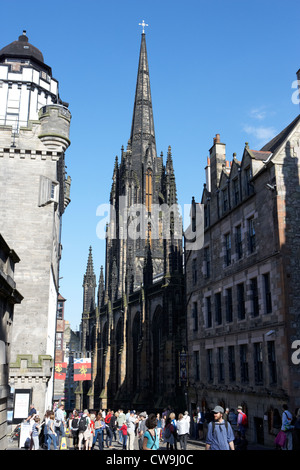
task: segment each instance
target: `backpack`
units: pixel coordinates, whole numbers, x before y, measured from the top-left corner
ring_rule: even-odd
[[[212,434],[214,433],[215,427],[215,423],[216,425],[215,421],[212,421]],[[224,420],[226,429],[227,432],[228,429],[228,421],[226,420]],[[219,424],[221,425],[224,423]]]
[[[165,430],[165,434],[164,435],[166,439],[169,439],[171,437],[171,433],[170,426],[167,426]]]
[[[147,430],[145,434],[148,433],[152,440],[152,445],[150,449],[152,450],[153,448],[155,449],[159,449],[159,439],[157,434],[155,430],[155,436],[153,437],[151,433]]]
[[[245,427],[249,426],[248,425],[248,419],[245,413],[243,413],[242,421],[241,424]]]
[[[73,417],[71,424],[71,428],[74,430],[78,430],[79,426],[79,422],[78,419],[74,418]]]
[[[81,417],[79,421],[78,429],[80,432],[84,432],[87,428],[87,418],[85,417]]]

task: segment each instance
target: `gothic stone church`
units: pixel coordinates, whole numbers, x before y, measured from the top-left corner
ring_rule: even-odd
[[[82,337],[82,354],[92,355],[93,382],[80,382],[76,393],[81,397],[81,404],[93,409],[108,408],[159,410],[169,405],[182,410],[186,406],[184,400],[184,382],[180,381],[179,357],[186,346],[183,263],[180,211],[176,211],[177,196],[171,151],[169,147],[165,165],[162,154],[157,156],[147,53],[144,31],[142,35],[131,132],[126,151],[122,148],[121,161],[115,160],[110,198],[111,210],[110,222],[107,228],[105,278],[102,267],[96,296],[96,283],[91,247],[83,284],[84,299],[81,329]],[[139,213],[130,209],[140,204],[144,208],[143,217],[136,218]],[[140,221],[136,232],[129,234],[136,220]],[[172,208],[167,218],[163,216],[165,207]],[[141,236],[133,236],[140,232]]]

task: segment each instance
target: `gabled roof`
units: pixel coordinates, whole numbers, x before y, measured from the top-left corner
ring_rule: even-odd
[[[276,136],[260,150],[262,151],[266,151],[270,152],[274,154],[275,152],[289,135],[300,121],[300,115],[298,115],[291,123]]]

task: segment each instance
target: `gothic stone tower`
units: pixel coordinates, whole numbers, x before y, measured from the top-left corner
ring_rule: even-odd
[[[185,345],[185,321],[183,295],[183,285],[181,220],[177,204],[176,186],[171,151],[169,146],[165,165],[163,161],[163,155],[157,156],[145,34],[142,33],[131,133],[126,150],[122,149],[120,162],[115,160],[110,197],[111,217],[107,228],[105,282],[100,279],[99,286],[97,311],[97,329],[99,349],[97,364],[98,372],[94,386],[95,406],[112,407],[116,406],[160,409],[161,406],[170,404],[176,406],[181,390],[179,380],[179,353]]]
[[[11,344],[10,382],[13,387],[31,390],[33,403],[41,414],[52,404],[56,316],[59,279],[59,263],[61,255],[60,237],[62,216],[69,201],[70,177],[66,177],[65,166],[65,152],[69,145],[69,132],[71,115],[67,104],[62,102],[59,97],[57,80],[53,78],[51,69],[44,61],[42,53],[30,43],[25,31],[18,39],[0,50],[0,205],[1,209],[0,232],[10,246],[14,247],[20,259],[15,279],[25,300],[15,307]]]

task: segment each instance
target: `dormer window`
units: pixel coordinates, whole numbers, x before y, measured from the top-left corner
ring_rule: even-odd
[[[250,165],[249,167],[245,169],[245,182],[246,188],[245,186],[246,195],[250,195],[253,194],[254,191],[253,184],[251,181],[252,177],[252,173]]]
[[[238,178],[235,178],[233,181],[233,196],[234,204],[237,205],[238,205],[240,201],[240,197],[239,184]]]

